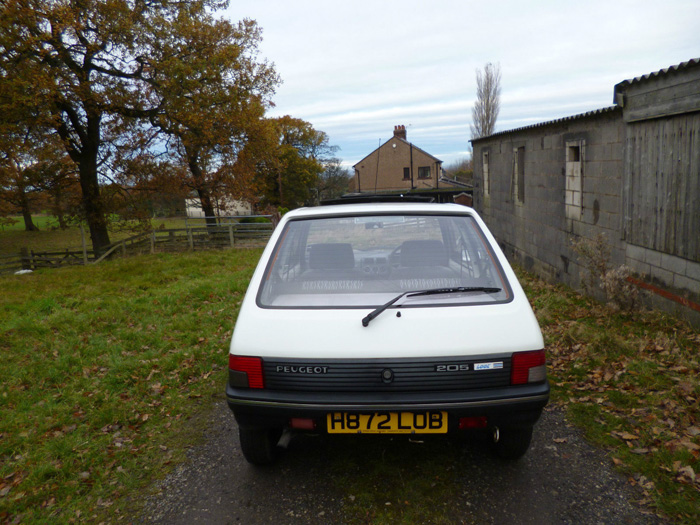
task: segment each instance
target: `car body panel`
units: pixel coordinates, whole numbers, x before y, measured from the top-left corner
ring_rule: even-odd
[[[256,299],[267,265],[286,223],[301,217],[343,216],[369,212],[363,205],[334,206],[297,210],[288,213],[276,229],[260,260],[242,304],[231,344],[231,353],[244,355],[316,358],[331,355],[338,358],[359,357],[406,357],[468,355],[486,352],[503,352],[541,349],[544,345],[540,330],[531,308],[508,262],[484,223],[472,209],[463,206],[446,204],[437,208],[446,213],[474,216],[497,258],[513,291],[514,298],[508,303],[454,306],[437,297],[428,305],[412,306],[410,300],[399,302],[363,328],[360,320],[374,308],[263,308],[257,304]],[[436,204],[374,204],[372,213],[436,213]]]

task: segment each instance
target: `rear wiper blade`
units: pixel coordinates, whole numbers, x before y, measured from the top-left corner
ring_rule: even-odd
[[[409,297],[444,294],[454,293],[471,292],[496,293],[501,291],[501,288],[491,287],[450,287],[448,288],[441,288],[418,291],[409,291],[401,293],[386,303],[377,308],[362,319],[362,326],[366,328],[371,321],[403,297]]]

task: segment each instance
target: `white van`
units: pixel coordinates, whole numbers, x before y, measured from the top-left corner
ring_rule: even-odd
[[[359,434],[379,433],[398,434],[446,433],[480,429],[492,432],[496,455],[516,460],[528,450],[534,426],[549,398],[543,338],[527,298],[493,236],[473,209],[458,205],[399,202],[324,206],[295,210],[285,215],[273,234],[253,276],[239,313],[230,348],[227,401],[238,423],[243,454],[254,465],[274,462],[281,436],[283,443],[292,431]]]

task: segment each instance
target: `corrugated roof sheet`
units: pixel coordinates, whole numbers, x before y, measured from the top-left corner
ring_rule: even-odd
[[[618,86],[624,86],[633,84],[656,78],[687,69],[688,67],[700,66],[700,58],[696,58],[650,73],[631,79],[625,80],[615,85],[616,91]]]
[[[477,142],[481,140],[527,130],[551,125],[584,118],[592,117],[610,113],[620,110],[619,106],[609,106],[609,107],[598,109],[583,113],[558,119],[552,120],[518,128],[498,132],[486,137],[482,137],[478,139],[473,139],[469,142]]]
[[[523,127],[512,129],[495,133],[489,136],[471,140],[472,143],[489,138],[508,134],[530,129],[547,126],[568,121],[600,115],[613,112],[621,109],[616,105],[607,107],[580,114],[539,123]],[[676,65],[637,77],[623,81],[615,85],[614,90],[615,96],[619,88],[671,74],[693,67],[700,66],[700,58],[695,58]]]

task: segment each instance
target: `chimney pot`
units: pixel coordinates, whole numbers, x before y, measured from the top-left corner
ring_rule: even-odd
[[[407,140],[407,135],[405,125],[395,125],[394,128],[394,136],[395,138],[399,138],[405,140]]]

